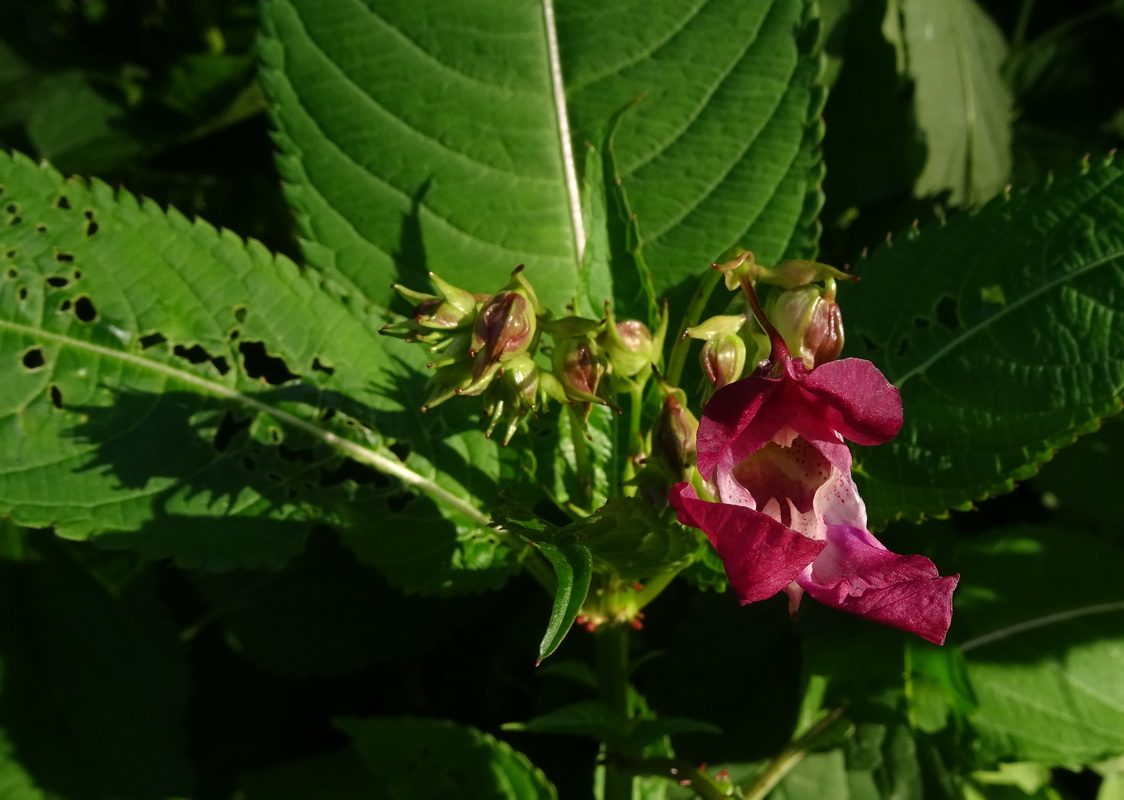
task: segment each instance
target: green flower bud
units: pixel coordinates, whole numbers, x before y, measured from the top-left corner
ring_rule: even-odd
[[[608,404],[598,394],[602,379],[606,374],[608,367],[607,361],[601,349],[594,340],[587,337],[570,337],[556,343],[553,354],[553,374],[561,385],[569,402],[578,402]]]
[[[504,423],[502,444],[506,445],[514,434],[527,412],[535,410],[539,392],[539,370],[532,358],[525,354],[521,354],[508,361],[498,379],[492,382],[484,396],[484,409],[490,420],[485,434],[490,438],[500,423]]]
[[[668,310],[665,304],[655,337],[645,324],[636,320],[616,321],[610,306],[606,302],[606,322],[605,327],[598,340],[613,365],[613,373],[624,377],[631,378],[648,371],[659,362],[668,325]]]
[[[801,357],[808,369],[833,360],[840,356],[844,343],[844,334],[840,310],[835,300],[835,280],[827,279],[824,289],[814,284],[780,292],[769,299],[767,315],[783,338],[792,355]]]
[[[704,343],[701,355],[701,363],[708,380],[718,389],[741,378],[747,362],[747,349],[744,341],[735,333],[711,338]]]

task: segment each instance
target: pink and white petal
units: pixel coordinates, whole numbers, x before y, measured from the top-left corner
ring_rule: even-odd
[[[829,525],[827,546],[810,567],[797,577],[797,583],[817,601],[876,622],[908,631],[937,644],[943,644],[951,621],[953,592],[960,575],[941,577],[932,561],[920,555],[899,555],[891,552],[866,531],[858,528]]]
[[[831,428],[850,440],[863,445],[880,444],[896,436],[902,425],[902,406],[899,392],[870,361],[852,358],[826,363],[802,375],[803,364],[795,365],[795,373],[802,389],[810,395],[822,400],[824,404],[823,419]]]
[[[817,518],[823,521],[825,527],[823,532],[826,536],[827,526],[841,526],[859,529],[865,532],[867,524],[867,516],[864,502],[859,494],[850,472],[834,469],[826,482],[817,490],[814,502],[814,511]],[[872,535],[871,540],[878,542]]]
[[[724,386],[718,390],[704,407],[697,434],[697,463],[699,471],[705,479],[710,480],[719,462],[731,451],[735,462],[769,442],[777,428],[783,423],[783,419],[774,420],[758,418],[762,409],[781,383],[782,379],[753,376]]]
[[[812,540],[785,527],[766,515],[745,507],[699,500],[694,489],[688,483],[679,483],[672,488],[669,499],[681,523],[702,529],[722,560],[730,583],[739,602],[744,605],[769,598],[789,586],[816,558],[826,546],[825,542]]]

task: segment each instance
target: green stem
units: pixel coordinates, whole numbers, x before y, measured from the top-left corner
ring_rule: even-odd
[[[629,625],[620,623],[609,623],[599,628],[595,635],[595,649],[599,690],[604,704],[616,715],[625,720],[630,720],[628,696],[629,648]],[[621,768],[621,764],[635,755],[622,749],[616,743],[606,743],[605,756],[603,800],[633,800],[633,777],[631,773]]]
[[[744,800],[761,800],[803,759],[811,745],[832,727],[844,713],[844,708],[836,708],[810,728],[807,732],[791,743],[771,762],[755,783],[744,792]]]
[[[1035,0],[1023,0],[1020,7],[1018,17],[1011,38],[1011,48],[1012,52],[1022,48],[1026,40],[1026,35]]]
[[[688,307],[671,353],[665,378],[670,386],[678,387],[680,382],[691,340],[685,336],[684,332],[698,323],[709,301],[711,295],[724,275],[716,269],[712,269],[702,278]]]

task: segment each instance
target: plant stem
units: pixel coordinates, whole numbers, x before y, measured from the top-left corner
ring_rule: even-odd
[[[1011,50],[1015,51],[1022,48],[1026,40],[1026,35],[1035,0],[1023,0],[1020,7],[1018,17],[1011,38]]]
[[[744,792],[744,800],[762,800],[805,756],[809,747],[838,721],[844,712],[844,708],[836,708],[810,728],[807,732],[791,743],[771,762],[755,783]]]
[[[599,628],[595,635],[595,649],[599,690],[604,704],[615,714],[626,720],[630,719],[628,696],[629,648],[629,625],[620,623],[609,623]],[[633,800],[633,774],[620,768],[620,764],[634,754],[621,750],[618,744],[606,743],[605,755],[603,800]]]
[[[678,387],[685,364],[690,341],[684,334],[686,330],[698,323],[715,288],[724,275],[716,269],[712,269],[702,278],[685,314],[669,358],[665,379],[671,386]]]

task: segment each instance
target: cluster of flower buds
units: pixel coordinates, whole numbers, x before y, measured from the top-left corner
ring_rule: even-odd
[[[420,293],[395,284],[394,288],[415,306],[411,316],[384,326],[380,333],[425,344],[435,358],[427,365],[434,370],[423,412],[456,395],[482,396],[488,421],[488,436],[500,428],[506,445],[523,419],[548,399],[585,408],[581,418],[586,420],[594,404],[613,406],[612,395],[623,388],[612,383],[618,380],[645,379],[660,359],[667,325],[666,308],[655,336],[644,323],[634,320],[617,321],[606,303],[606,315],[601,321],[572,316],[554,320],[541,306],[520,265],[507,285],[495,295],[477,295],[458,288],[429,273],[438,295]],[[543,333],[553,340],[552,348],[539,347]],[[550,366],[542,363],[549,354]],[[544,359],[535,359],[541,349]]]
[[[810,261],[793,260],[771,268],[757,264],[751,251],[739,250],[723,263],[714,265],[724,276],[726,285],[731,291],[761,283],[775,287],[766,305],[766,315],[783,337],[791,353],[802,358],[808,368],[839,358],[844,342],[841,313],[835,299],[837,280],[855,280],[855,278],[828,265]],[[685,335],[704,341],[701,359],[703,370],[715,390],[741,378],[756,367],[759,360],[768,356],[770,349],[768,338],[751,314],[714,316],[685,331]]]

